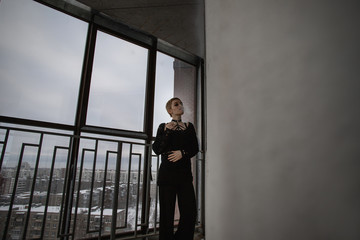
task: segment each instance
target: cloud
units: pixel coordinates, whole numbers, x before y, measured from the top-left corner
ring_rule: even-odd
[[[82,62],[87,29],[88,24],[32,1],[2,1],[0,8],[0,27],[2,34],[0,41],[0,68],[1,72],[0,79],[1,86],[0,93],[1,102],[6,103],[0,105],[0,114],[40,120],[68,123],[72,124],[74,120]]]
[[[2,0],[0,4],[0,30],[2,34],[0,41],[0,114],[9,116],[70,124],[74,122],[88,24],[84,22],[52,9],[33,1]],[[99,31],[96,47],[88,113],[89,124],[139,131],[142,130],[144,109],[148,50],[108,34]],[[156,132],[157,124],[170,120],[164,106],[167,100],[173,97],[174,80],[173,63],[173,58],[159,52],[157,61],[156,88],[154,122]]]

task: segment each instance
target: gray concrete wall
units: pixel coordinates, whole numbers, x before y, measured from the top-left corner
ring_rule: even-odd
[[[206,240],[346,240],[360,240],[360,14],[359,1],[283,0],[205,0],[206,21],[207,140],[206,185]]]

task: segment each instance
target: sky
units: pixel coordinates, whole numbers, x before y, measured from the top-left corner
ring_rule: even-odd
[[[84,22],[30,0],[1,0],[0,5],[0,115],[68,124],[72,125],[74,121],[88,24]],[[138,131],[142,131],[144,109],[147,49],[135,45],[101,32],[98,32],[91,86],[87,121],[88,125],[93,125]],[[169,117],[165,110],[165,102],[173,96],[173,77],[172,58],[160,53],[157,60],[156,91],[154,129],[161,122],[169,121]]]
[[[74,125],[84,51],[88,27],[87,23],[30,0],[0,0],[0,115],[14,117]],[[92,125],[138,131],[142,131],[144,112],[147,49],[135,45],[114,37],[102,32],[98,32],[88,110],[87,124]],[[171,120],[165,109],[166,101],[173,96],[174,83],[173,58],[159,52],[157,59],[154,123],[154,136],[158,125],[162,122],[167,122]],[[37,142],[37,137],[33,139],[18,134],[18,140],[13,140],[14,147],[18,148],[20,141]],[[33,156],[37,152],[28,148],[29,156]],[[19,151],[13,151],[17,161],[18,155]]]
[[[74,120],[82,61],[87,28],[87,24],[81,21],[75,20],[68,16],[43,6],[33,1],[3,0],[0,3],[0,30],[1,34],[0,43],[0,114],[2,115],[47,121],[56,121],[67,124],[73,124]]]

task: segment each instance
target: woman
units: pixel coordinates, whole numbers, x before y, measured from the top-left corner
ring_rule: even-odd
[[[159,240],[193,240],[194,232],[196,217],[196,203],[194,190],[192,182],[193,180],[191,169],[191,163],[190,159],[199,151],[198,147],[198,143],[194,127],[192,123],[185,123],[180,120],[184,112],[183,103],[179,98],[172,98],[166,103],[166,108],[173,120],[167,124],[161,123],[158,129],[156,139],[153,145],[153,149],[156,154],[161,156],[161,164],[159,169],[158,178],[160,209],[160,233]],[[174,215],[176,196],[178,199],[178,204],[180,215],[180,219],[176,233],[174,235]]]

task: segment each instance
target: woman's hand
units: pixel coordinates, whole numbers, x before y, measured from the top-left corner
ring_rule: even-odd
[[[168,160],[171,162],[176,162],[182,158],[182,154],[180,150],[175,150],[177,151],[171,151],[171,152],[168,156]]]

